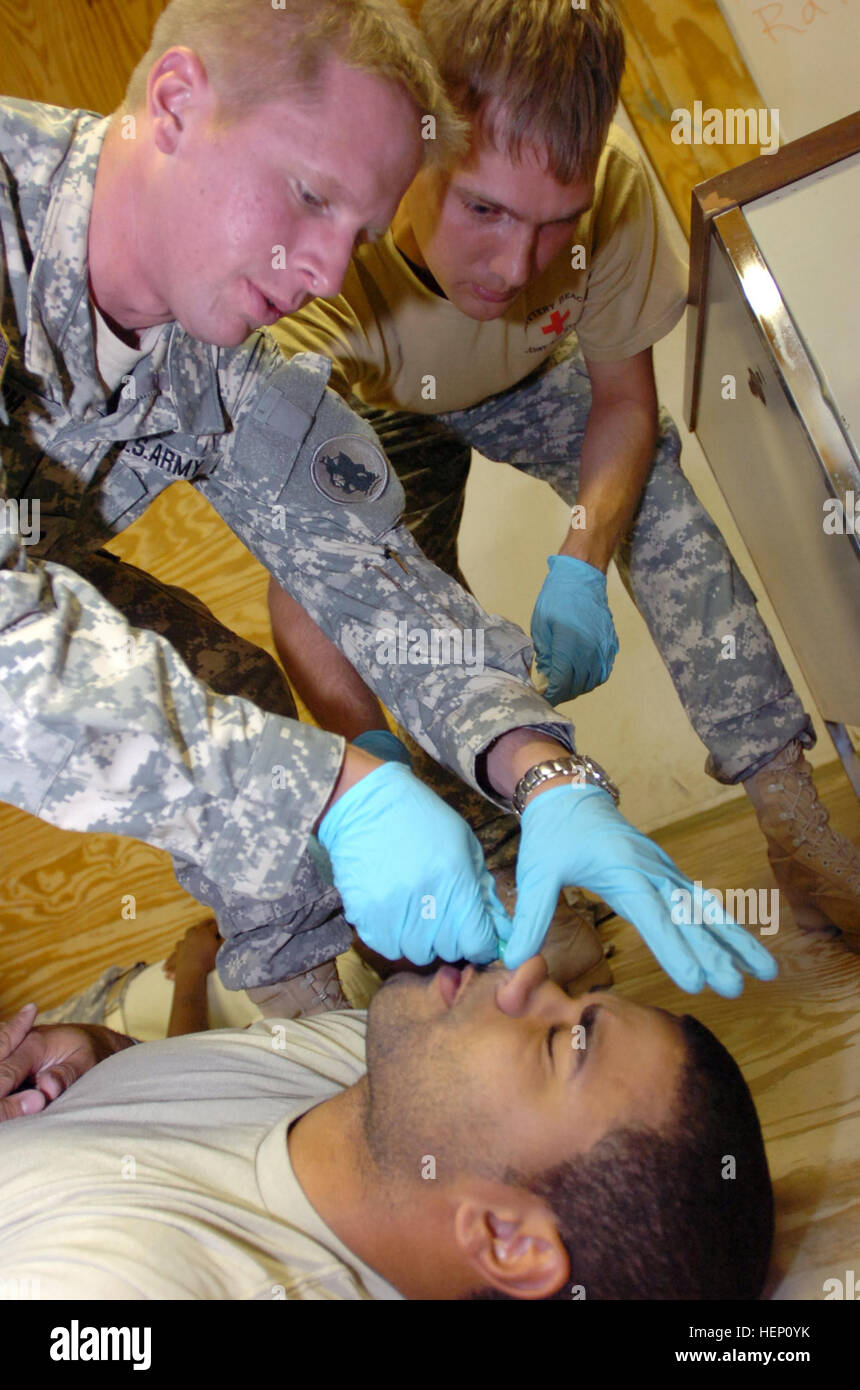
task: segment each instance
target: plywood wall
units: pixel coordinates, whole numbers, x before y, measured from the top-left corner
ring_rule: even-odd
[[[168,0],[0,0],[0,93],[70,107],[80,107],[107,114],[120,105],[130,73],[148,46],[151,30]]]
[[[628,61],[622,88],[622,101],[684,230],[689,234],[690,190],[693,184],[751,158],[751,150],[733,146],[681,146],[671,143],[671,111],[678,107],[691,108],[696,100],[720,108],[763,104],[715,0],[615,0],[627,40]],[[107,113],[119,105],[132,69],[148,45],[151,29],[168,0],[0,0],[0,93]]]
[[[627,62],[621,88],[621,100],[686,235],[690,232],[691,188],[697,183],[748,161],[759,153],[758,149],[733,145],[677,144],[672,141],[672,110],[680,108],[692,111],[697,100],[706,108],[760,108],[764,103],[715,0],[615,0],[627,42]]]

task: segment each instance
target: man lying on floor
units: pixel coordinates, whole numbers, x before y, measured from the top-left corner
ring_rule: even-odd
[[[772,1192],[758,1119],[746,1084],[731,1056],[702,1024],[601,992],[572,999],[547,978],[545,961],[533,956],[516,970],[442,967],[433,976],[395,975],[373,997],[368,1011],[338,1011],[143,1044],[98,1030],[117,1050],[35,1118],[22,1116],[0,1127],[0,1280],[38,1282],[41,1298],[142,1299],[431,1299],[484,1298],[747,1299],[759,1296],[767,1273],[773,1226]],[[0,1060],[14,1051],[33,1019],[29,1011],[0,1031]]]

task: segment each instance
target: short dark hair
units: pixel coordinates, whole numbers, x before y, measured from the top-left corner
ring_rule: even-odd
[[[581,1286],[587,1300],[751,1300],[760,1297],[767,1275],[774,1230],[773,1193],[760,1125],[750,1091],[735,1060],[713,1034],[691,1015],[679,1019],[687,1052],[670,1121],[662,1133],[646,1129],[618,1128],[609,1132],[588,1153],[534,1177],[508,1171],[504,1181],[528,1189],[545,1200],[557,1219],[558,1231],[570,1259],[570,1278],[551,1298],[569,1301]],[[470,1295],[478,1299],[508,1298],[498,1290],[487,1288]]]
[[[585,9],[572,9],[570,0],[407,0],[414,13],[420,10],[420,23],[454,107],[502,152],[519,160],[523,145],[545,146],[550,171],[562,185],[594,176],[616,107],[625,59],[624,31],[611,0],[590,0]]]

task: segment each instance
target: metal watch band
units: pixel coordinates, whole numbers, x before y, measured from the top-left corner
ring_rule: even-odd
[[[529,794],[544,782],[561,775],[567,776],[576,782],[594,785],[608,792],[617,806],[620,799],[619,790],[602,767],[591,759],[582,755],[572,754],[565,757],[542,762],[529,769],[518,782],[513,797],[513,806],[516,813],[521,816],[525,808],[525,801]]]

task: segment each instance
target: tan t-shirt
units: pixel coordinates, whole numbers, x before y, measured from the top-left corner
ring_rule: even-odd
[[[40,1115],[0,1124],[0,1290],[37,1289],[40,1298],[109,1299],[396,1300],[402,1296],[339,1241],[309,1202],[292,1170],[286,1138],[289,1124],[317,1103],[355,1083],[365,1072],[366,1012],[348,1010],[292,1021],[262,1020],[245,1031],[214,1031],[131,1047],[97,1066]]]
[[[585,357],[597,362],[622,360],[644,350],[670,331],[682,315],[686,301],[687,271],[668,237],[650,177],[632,140],[613,124],[599,164],[593,206],[571,231],[570,247],[584,246],[585,269],[572,269],[570,252],[560,257],[496,321],[476,322],[421,283],[395,246],[391,231],[378,243],[361,247],[351,262],[341,294],[330,300],[316,300],[270,330],[287,356],[306,350],[329,356],[334,362],[330,385],[346,397],[352,391],[368,405],[432,414],[467,408],[511,386],[532,372],[574,328]]]

